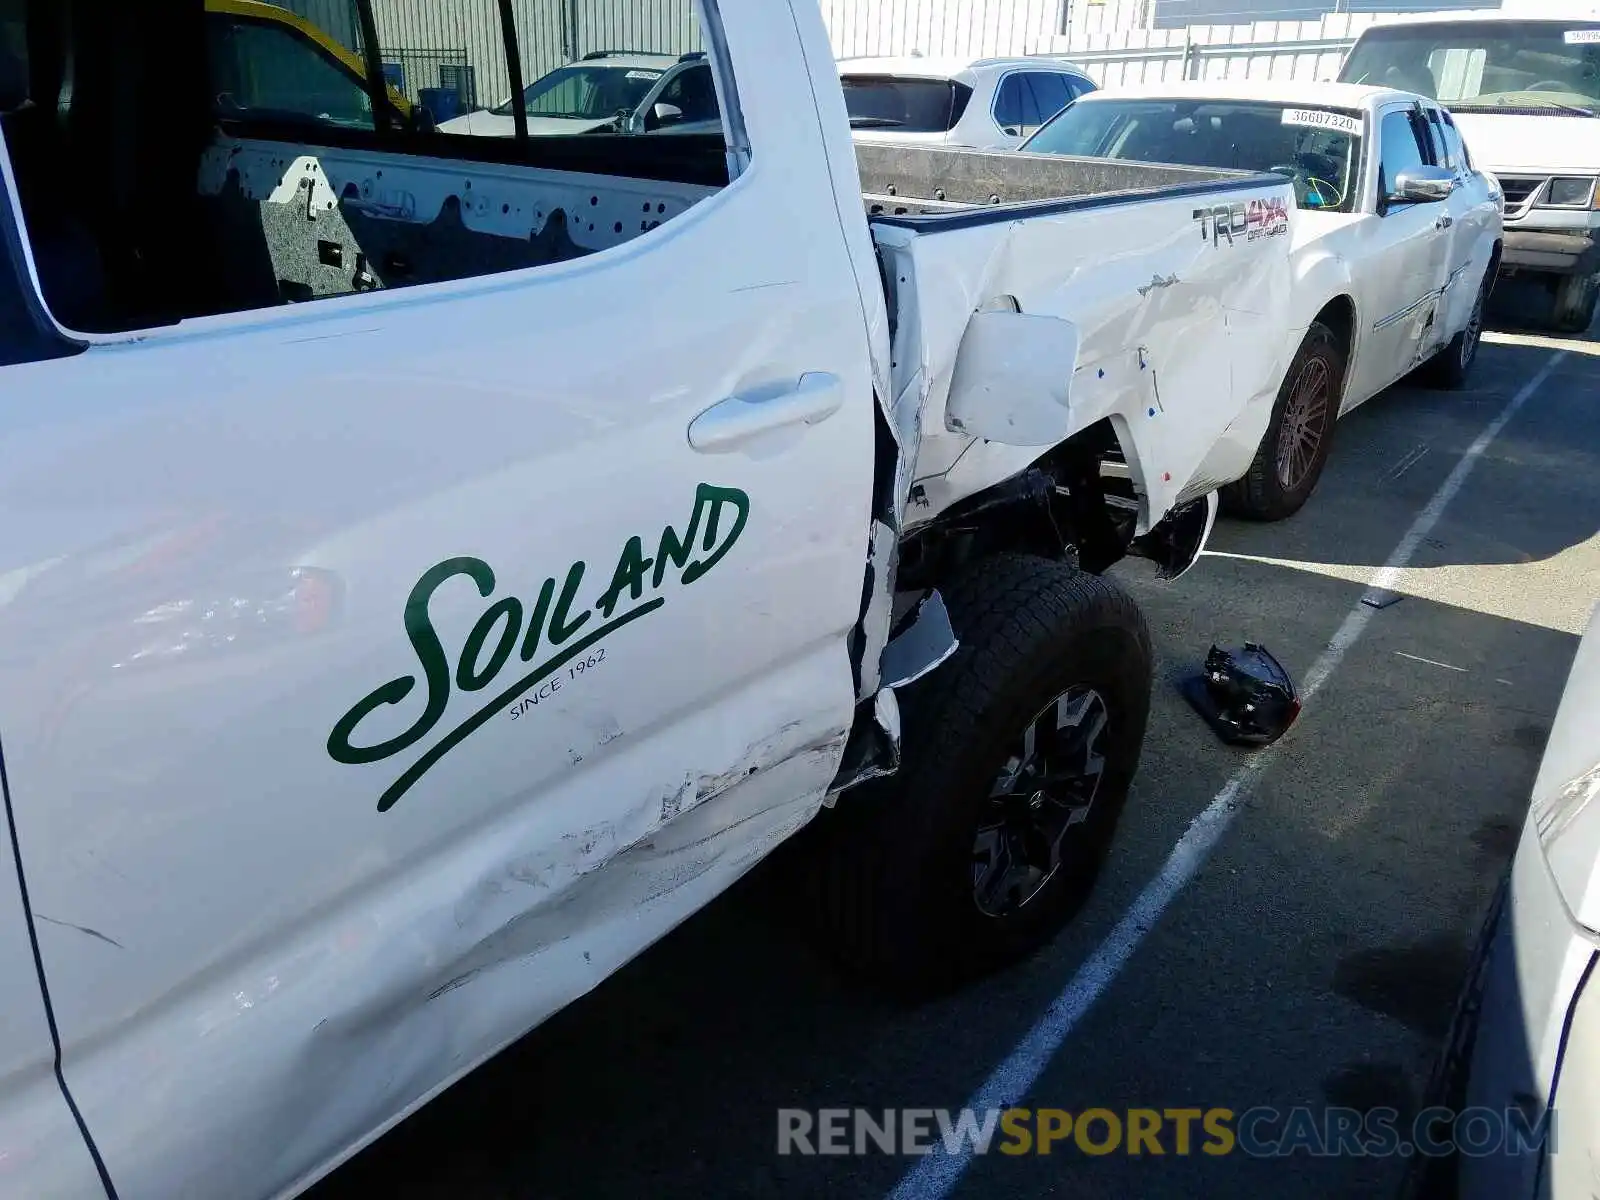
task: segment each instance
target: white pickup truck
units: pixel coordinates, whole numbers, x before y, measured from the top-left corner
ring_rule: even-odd
[[[1444,387],[1462,387],[1476,358],[1484,305],[1503,251],[1499,187],[1475,165],[1449,113],[1420,95],[1384,88],[1337,84],[1208,81],[1146,85],[1083,96],[1025,143],[1025,151],[1278,172],[1292,179],[1297,210],[1289,232],[1294,278],[1289,313],[1299,344],[1280,391],[1237,427],[1223,471],[1228,507],[1242,515],[1275,520],[1295,512],[1312,493],[1328,456],[1336,419],[1425,363],[1427,379]],[[1241,213],[1231,232],[1221,223],[1211,233],[1216,239],[1254,231],[1250,213]]]
[[[844,960],[905,988],[937,987],[1029,951],[1069,918],[1093,882],[1138,762],[1151,686],[1150,640],[1136,606],[1098,572],[1133,553],[1176,575],[1198,555],[1216,509],[1209,459],[1229,428],[1279,387],[1291,296],[1287,237],[1215,236],[1239,212],[1264,236],[1286,224],[1293,188],[1282,176],[892,146],[856,147],[819,10],[811,0],[701,3],[666,50],[707,50],[723,122],[719,133],[465,136],[410,120],[381,82],[382,40],[369,3],[358,3],[364,73],[245,11],[226,39],[209,38],[202,0],[115,6],[68,25],[56,0],[38,0],[0,37],[0,618],[0,729],[7,838],[0,878],[0,1196],[213,1200],[292,1195],[554,1011],[589,990],[799,831],[826,938]],[[512,35],[503,48],[510,96],[548,51]],[[220,45],[236,87],[220,98],[205,68]]]

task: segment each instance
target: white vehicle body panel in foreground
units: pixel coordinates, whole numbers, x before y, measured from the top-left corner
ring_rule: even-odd
[[[914,473],[926,481],[914,519],[1006,479],[1040,455],[947,430],[943,401],[972,308],[1001,295],[1077,324],[1081,341],[1062,436],[1104,417],[1114,424],[1142,486],[1141,529],[1167,514],[1221,430],[1280,374],[1288,264],[1282,238],[1220,246],[1202,237],[1193,206],[1282,196],[1286,188],[1259,179],[1048,211],[992,212],[966,229],[883,223],[877,236],[895,266],[901,361],[890,392],[885,307],[820,13],[802,0],[790,13],[730,2],[721,15],[753,156],[742,176],[641,238],[609,238],[609,205],[640,211],[634,182],[593,181],[597,229],[572,232],[594,254],[535,269],[194,320],[129,336],[79,337],[81,353],[5,367],[0,424],[0,570],[28,576],[0,605],[0,735],[66,1081],[122,1200],[271,1196],[298,1190],[662,936],[813,817],[835,776],[858,701],[850,655],[873,536],[876,389],[902,442],[900,505]],[[51,1079],[31,957],[0,870],[0,1126],[20,1149],[15,1195],[79,1196],[96,1190]],[[442,169],[422,160],[389,163],[390,219],[427,219]],[[470,224],[549,195],[550,182],[485,167]],[[281,146],[282,181],[361,179],[362,152],[329,150],[311,164]],[[778,415],[757,429],[744,418],[762,404]],[[997,403],[1005,403],[1006,363],[994,363]]]
[[[124,1200],[276,1194],[340,1158],[547,1015],[590,988],[705,902],[813,815],[834,772],[856,705],[845,641],[859,615],[873,466],[873,369],[854,276],[793,23],[731,4],[729,40],[764,66],[739,82],[751,142],[773,150],[732,185],[641,239],[549,269],[190,322],[51,362],[5,369],[1,557],[7,568],[63,557],[0,611],[0,722],[6,758],[70,1085]],[[809,372],[834,376],[840,402],[833,416],[712,455],[691,450],[685,434],[696,417],[729,396],[779,398]],[[374,763],[336,762],[327,747],[339,721],[383,684],[410,679],[349,733],[356,748],[395,738],[446,701],[423,739]],[[475,625],[503,604],[471,671],[493,661],[515,597],[521,630],[543,604],[546,635],[530,659],[521,633],[500,672],[469,692],[457,661]],[[664,527],[710,533],[701,484],[720,488],[717,532],[675,563],[660,553]],[[632,537],[655,566],[606,613],[602,600]],[[455,558],[478,574],[445,577],[407,628],[407,600],[428,570]],[[406,774],[480,714],[490,717],[397,796]],[[296,617],[296,586],[315,588],[324,617]],[[544,665],[547,682],[505,701],[492,700]],[[442,645],[437,679],[420,645],[430,624]],[[600,627],[643,615],[572,658]]]
[[[58,1084],[54,1071],[54,1045],[36,971],[27,917],[9,838],[3,827],[5,812],[0,806],[0,1196],[97,1196],[101,1187],[95,1166]],[[0,598],[21,579],[0,575]]]
[[[1461,1200],[1584,1200],[1593,1195],[1600,1115],[1600,923],[1600,608],[1578,650],[1547,744],[1501,910],[1490,934],[1480,1014],[1468,1066],[1466,1104],[1494,1110],[1521,1109],[1529,1129],[1537,1129],[1552,1111],[1553,1153],[1523,1152],[1461,1158]]]

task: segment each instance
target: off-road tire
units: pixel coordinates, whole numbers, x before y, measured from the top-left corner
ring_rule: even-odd
[[[1133,600],[1113,582],[1043,558],[1009,554],[983,560],[942,590],[960,646],[948,663],[901,691],[904,758],[899,774],[845,795],[821,823],[823,836],[811,862],[811,898],[830,952],[848,967],[905,997],[923,997],[1025,956],[1052,937],[1077,911],[1093,888],[1137,768],[1151,699],[1152,653],[1147,625]],[[1104,698],[1108,719],[1100,746],[1107,766],[1072,854],[1019,910],[1001,918],[982,913],[974,896],[974,835],[1009,746],[1041,711],[1074,687],[1092,687]]]
[[[1222,507],[1227,514],[1260,521],[1281,521],[1298,511],[1314,491],[1327,461],[1343,395],[1347,358],[1346,348],[1332,329],[1319,322],[1313,322],[1287,370],[1266,432],[1246,476],[1222,489]],[[1290,406],[1295,400],[1296,389],[1318,365],[1327,372],[1328,390],[1320,415],[1308,426],[1318,438],[1314,454],[1302,474],[1286,483],[1279,470],[1280,440],[1292,435],[1293,426],[1288,422]]]

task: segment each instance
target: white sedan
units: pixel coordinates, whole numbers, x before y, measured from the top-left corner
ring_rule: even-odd
[[[1274,404],[1240,418],[1208,464],[1231,512],[1258,519],[1277,520],[1297,512],[1315,488],[1329,453],[1335,420],[1422,365],[1431,383],[1462,387],[1476,358],[1484,305],[1501,257],[1503,200],[1497,181],[1477,168],[1448,111],[1429,99],[1406,91],[1346,84],[1200,82],[1155,85],[1087,95],[1061,113],[1024,144],[1023,151],[1280,173],[1295,181],[1296,213],[1196,208],[1199,235],[1221,248],[1264,237],[1287,236],[1292,240],[1294,345],[1285,349],[1288,366]],[[1182,287],[1179,278],[1157,284]]]
[[[1064,59],[1048,57],[949,59],[909,57],[843,59],[840,74],[853,131],[858,141],[909,141],[978,149],[1013,149],[1074,99],[1096,89],[1092,79]]]

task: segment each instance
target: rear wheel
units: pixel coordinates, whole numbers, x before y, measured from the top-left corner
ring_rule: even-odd
[[[1285,376],[1269,426],[1246,476],[1223,490],[1224,505],[1231,514],[1264,521],[1279,521],[1299,511],[1316,487],[1329,453],[1343,388],[1346,361],[1344,348],[1333,330],[1319,322],[1313,322]]]
[[[814,895],[832,951],[847,965],[906,995],[937,991],[1025,955],[1046,941],[1076,912],[1090,892],[1111,841],[1138,762],[1149,708],[1152,672],[1149,634],[1136,605],[1115,583],[1045,559],[1008,554],[983,561],[944,593],[961,648],[941,669],[901,693],[905,758],[900,774],[845,797],[825,819],[825,844],[815,848]]]
[[[1457,390],[1464,386],[1477,359],[1477,353],[1481,343],[1484,310],[1492,277],[1492,273],[1482,282],[1466,326],[1452,338],[1450,342],[1421,369],[1422,382],[1430,386]]]

